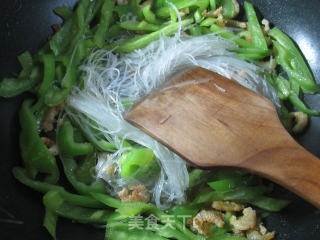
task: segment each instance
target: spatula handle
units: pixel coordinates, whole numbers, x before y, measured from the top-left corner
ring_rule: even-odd
[[[274,181],[287,188],[308,201],[320,209],[320,159],[319,159],[307,151],[292,139],[287,139],[285,144],[279,144],[278,147],[261,152],[258,152],[243,162],[242,167],[249,169]]]

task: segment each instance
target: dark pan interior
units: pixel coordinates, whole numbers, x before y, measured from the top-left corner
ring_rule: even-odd
[[[0,239],[9,240],[13,239],[36,240],[51,239],[42,226],[44,210],[41,204],[41,195],[34,192],[18,183],[11,174],[11,169],[15,166],[20,164],[18,141],[19,128],[17,114],[21,102],[24,96],[11,99],[0,99],[0,150],[1,154],[0,163]],[[0,5],[0,79],[6,76],[13,76],[18,72],[19,68],[16,56],[26,50],[34,53],[38,47],[45,43],[52,30],[49,26],[62,21],[52,13],[52,9],[62,4],[73,6],[77,0],[1,0]],[[311,0],[304,2],[297,0],[251,0],[267,20],[269,20],[293,38],[301,49],[305,56],[313,72],[318,83],[320,82],[320,30],[319,26],[320,20],[320,0]],[[293,200],[292,204],[281,213],[271,214],[267,221],[268,229],[275,229],[278,233],[277,239],[282,240],[316,240],[320,239],[320,211],[301,199],[279,187],[275,190],[279,196]],[[72,223],[71,221],[60,219],[57,231],[58,239],[75,239],[80,240],[84,239],[99,240],[104,239],[104,231],[85,224]],[[310,126],[305,134],[296,138],[304,147],[320,158],[320,118],[312,118]],[[309,106],[320,110],[320,96],[306,96],[305,99]],[[7,219],[18,221],[14,223],[5,223]]]

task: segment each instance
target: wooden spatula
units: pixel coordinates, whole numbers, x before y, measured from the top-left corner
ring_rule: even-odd
[[[320,208],[320,160],[307,151],[294,140],[281,124],[274,106],[269,100],[216,73],[200,68],[192,68],[178,74],[173,77],[169,84],[152,93],[126,113],[125,119],[144,131],[193,164],[201,168],[224,167],[235,167],[245,169],[263,176],[276,182],[291,190]]]

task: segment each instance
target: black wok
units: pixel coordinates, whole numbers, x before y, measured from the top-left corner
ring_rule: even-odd
[[[34,192],[16,181],[11,174],[11,169],[15,166],[20,164],[18,141],[19,128],[17,114],[23,96],[12,99],[0,99],[0,179],[0,239],[9,240],[13,239],[34,240],[50,239],[49,235],[42,226],[44,210],[41,204],[41,195]],[[52,13],[52,9],[60,5],[65,4],[72,7],[77,0],[1,0],[0,5],[0,79],[6,76],[14,76],[19,70],[19,65],[15,57],[27,49],[33,53],[44,43],[52,32],[50,25],[62,21]],[[303,52],[314,74],[316,80],[320,84],[320,33],[320,0],[311,0],[304,2],[297,0],[252,0],[251,2],[259,9],[263,16],[292,37]],[[308,203],[282,188],[277,186],[276,193],[283,198],[293,199],[293,203],[280,213],[272,214],[266,220],[268,229],[276,230],[278,232],[277,239],[282,240],[320,240],[320,211]],[[95,228],[89,225],[74,223],[60,218],[57,230],[58,239],[81,239],[99,240],[104,239],[104,230]],[[296,138],[304,147],[320,158],[320,118],[313,117],[305,134]],[[320,95],[316,96],[306,96],[305,99],[310,107],[320,110]]]

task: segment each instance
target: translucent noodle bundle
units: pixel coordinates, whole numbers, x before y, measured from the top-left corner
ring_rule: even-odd
[[[164,37],[152,43],[145,48],[129,54],[116,54],[111,51],[99,50],[93,53],[86,64],[82,66],[84,87],[75,89],[67,102],[67,114],[81,125],[88,135],[98,140],[102,138],[106,139],[117,147],[117,151],[110,154],[99,154],[96,170],[98,178],[104,179],[109,185],[108,190],[110,194],[115,195],[123,187],[130,184],[121,178],[121,169],[118,160],[122,153],[127,150],[122,143],[126,140],[130,140],[153,150],[158,160],[160,168],[160,173],[148,176],[148,181],[140,180],[153,193],[153,200],[160,209],[165,209],[172,204],[182,204],[185,199],[185,192],[188,187],[189,179],[187,164],[184,160],[150,137],[124,120],[122,115],[126,108],[128,103],[134,103],[168,80],[175,73],[193,66],[199,66],[218,73],[228,78],[235,80],[244,86],[270,99],[276,106],[280,106],[275,91],[261,75],[262,69],[256,65],[236,57],[234,53],[227,51],[238,47],[230,40],[221,38],[214,34],[192,37],[182,34],[178,34],[174,37]]]

